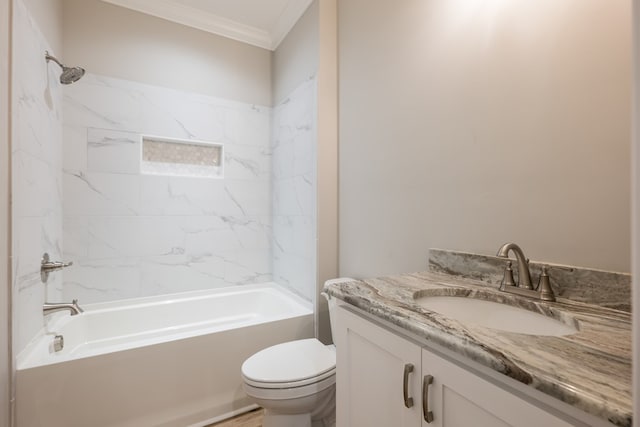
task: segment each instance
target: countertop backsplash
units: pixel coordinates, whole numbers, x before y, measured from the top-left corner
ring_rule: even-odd
[[[537,285],[542,265],[548,266],[548,272],[553,290],[557,298],[562,298],[629,312],[631,311],[631,275],[626,273],[613,272],[574,266],[570,266],[544,262],[530,261],[529,265],[533,284]],[[435,249],[430,249],[429,256],[429,270],[479,280],[488,286],[499,287],[503,277],[506,264],[506,259],[494,256],[483,255],[449,250]],[[518,281],[517,261],[511,264],[514,271],[514,276]]]

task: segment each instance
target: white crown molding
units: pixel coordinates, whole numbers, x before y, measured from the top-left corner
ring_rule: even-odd
[[[302,1],[289,1],[271,31],[271,37],[272,43],[271,50],[276,50],[277,48],[294,26],[296,23],[309,7],[313,0],[306,0]]]
[[[201,10],[167,0],[102,0],[102,1],[178,23],[259,47],[271,50],[275,49],[272,36],[266,31],[250,26]],[[293,27],[294,21],[289,29]]]

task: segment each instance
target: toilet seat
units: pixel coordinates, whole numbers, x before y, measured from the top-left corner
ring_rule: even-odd
[[[335,383],[335,351],[330,347],[326,346],[316,339],[312,338],[284,343],[267,348],[253,355],[244,362],[241,369],[245,384],[253,388],[266,389],[281,389],[298,388],[314,384],[321,385],[320,389],[325,388]],[[309,387],[315,389],[319,387]]]

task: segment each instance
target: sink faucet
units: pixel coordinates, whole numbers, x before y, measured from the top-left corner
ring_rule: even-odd
[[[533,289],[531,281],[530,271],[528,265],[528,260],[525,256],[521,248],[517,244],[513,243],[507,243],[502,245],[498,251],[496,256],[501,257],[508,258],[509,251],[514,251],[518,265],[518,281],[517,286],[521,288],[528,289]]]
[[[531,277],[527,259],[519,246],[514,243],[506,243],[499,248],[497,255],[499,257],[507,258],[510,251],[514,251],[518,265],[518,282],[514,284],[513,273],[510,260],[507,264],[499,290],[520,295],[531,297],[551,302],[555,301],[555,296],[550,285],[550,280],[548,275],[546,266],[542,266],[542,272],[540,276],[538,286],[534,289],[531,282]]]
[[[45,316],[53,313],[58,311],[69,310],[71,316],[77,315],[83,313],[84,311],[78,304],[78,300],[74,299],[71,303],[44,303],[43,308],[43,313]]]

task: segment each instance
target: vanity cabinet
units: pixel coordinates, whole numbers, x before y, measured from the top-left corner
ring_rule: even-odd
[[[568,422],[431,351],[354,313],[343,305],[335,309],[334,338],[337,350],[337,427],[498,427],[507,426],[530,427],[569,427],[577,424]],[[426,416],[431,410],[432,419]]]
[[[375,327],[362,318],[342,308],[338,308],[335,313],[333,333],[336,346],[336,377],[337,427],[417,427],[421,425],[420,381],[422,360],[420,347],[379,327]],[[404,381],[406,377],[407,405],[404,400]]]

